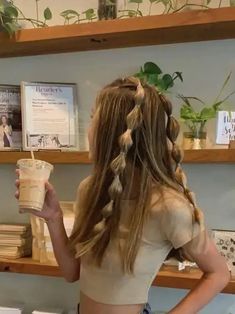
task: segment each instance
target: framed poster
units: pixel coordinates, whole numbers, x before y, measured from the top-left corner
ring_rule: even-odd
[[[0,150],[20,150],[22,147],[22,127],[21,115],[20,92],[20,86],[10,85],[0,85]]]
[[[79,150],[78,139],[77,89],[76,84],[30,82],[22,82],[21,85],[23,132],[23,149],[28,151],[32,147],[33,150]]]
[[[217,115],[217,129],[216,140],[216,144],[225,144],[223,145],[229,144],[231,140],[235,140],[235,112],[223,111],[219,111]]]
[[[214,230],[213,230],[212,232],[212,236],[218,249],[222,256],[224,256],[227,261],[229,268],[233,275],[235,274],[235,231]]]

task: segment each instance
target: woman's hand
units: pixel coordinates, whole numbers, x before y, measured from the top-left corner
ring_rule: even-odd
[[[42,211],[39,211],[34,209],[30,209],[26,211],[23,210],[19,212],[22,213],[27,212],[41,218],[45,219],[46,222],[52,222],[62,218],[63,216],[56,193],[52,185],[48,182],[46,182],[45,185],[46,192],[45,199]],[[15,194],[15,198],[19,199],[19,193],[20,181],[18,178],[15,182],[15,183],[17,190]],[[16,173],[19,178],[19,172],[20,171],[16,170]]]

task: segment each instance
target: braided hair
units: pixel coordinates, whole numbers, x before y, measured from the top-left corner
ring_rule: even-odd
[[[151,189],[153,181],[161,186],[165,185],[183,193],[192,205],[194,209],[194,220],[201,224],[203,218],[197,206],[194,194],[188,189],[186,177],[180,165],[182,158],[182,154],[179,148],[175,143],[179,132],[179,125],[177,121],[172,115],[172,104],[154,88],[134,77],[117,80],[103,89],[97,99],[97,108],[99,115],[95,138],[94,171],[87,188],[83,202],[79,205],[80,213],[76,223],[76,227],[71,237],[71,245],[76,247],[77,258],[89,252],[97,265],[101,265],[104,255],[109,244],[117,236],[121,214],[121,208],[120,203],[127,186],[130,190],[133,182],[128,178],[127,169],[131,165],[133,169],[138,169],[139,177],[139,187],[136,205],[128,223],[129,234],[122,249],[121,258],[124,272],[133,273],[134,264],[138,251],[145,221],[148,215],[148,205],[151,200]],[[171,166],[174,161],[175,167]]]

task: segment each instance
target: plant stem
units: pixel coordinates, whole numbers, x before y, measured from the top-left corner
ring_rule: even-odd
[[[38,21],[39,17],[39,6],[38,1],[40,0],[36,0],[36,18]]]
[[[151,1],[149,8],[149,15],[151,15],[151,12],[153,3]]]
[[[203,8],[209,9],[209,7],[205,5],[191,4],[190,5],[191,6]],[[181,7],[180,8],[173,11],[172,13],[176,13],[180,11],[186,7],[188,6],[187,2],[186,4],[185,4]]]
[[[222,0],[220,0],[219,4],[219,8],[220,8],[222,4]]]

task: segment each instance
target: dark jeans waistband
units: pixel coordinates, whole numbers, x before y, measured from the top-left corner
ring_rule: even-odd
[[[151,308],[149,304],[146,304],[142,312],[142,313],[139,314],[153,314],[151,310]],[[78,307],[78,314],[80,313],[79,310],[79,304]]]

